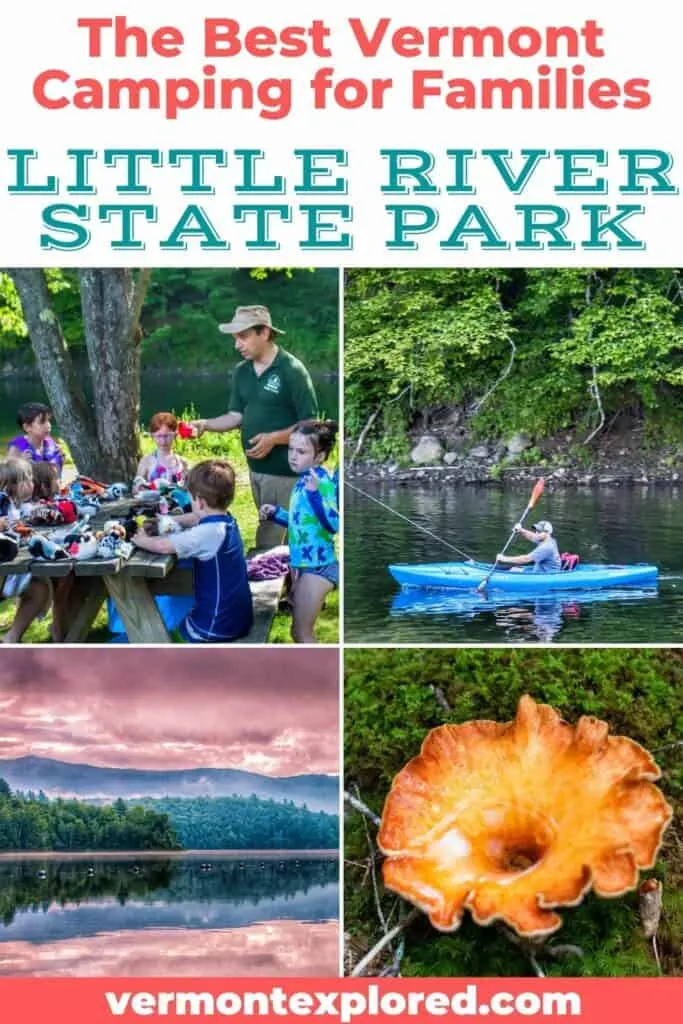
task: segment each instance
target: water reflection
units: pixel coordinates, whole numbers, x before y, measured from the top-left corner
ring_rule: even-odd
[[[274,921],[231,931],[179,931],[175,929],[113,932],[84,939],[36,944],[16,941],[0,943],[0,974],[16,976],[134,976],[138,977],[169,976],[239,977],[336,976],[338,972],[338,925],[336,921],[312,923]]]
[[[569,594],[548,594],[540,597],[524,599],[518,595],[463,593],[455,594],[444,591],[421,591],[417,589],[405,589],[396,594],[391,604],[391,615],[397,617],[415,615],[458,616],[469,620],[490,613],[504,638],[511,640],[549,642],[559,635],[566,623],[574,623],[581,618],[584,608],[602,602],[615,602],[621,604],[657,599],[657,588],[606,588],[597,590],[574,591]]]
[[[300,860],[276,859],[226,859],[212,855],[210,859],[121,859],[65,861],[57,859],[0,862],[0,972],[5,974],[68,973],[95,974],[266,974],[335,974],[337,965],[338,865],[336,859]]]

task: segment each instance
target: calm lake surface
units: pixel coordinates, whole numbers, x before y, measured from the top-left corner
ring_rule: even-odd
[[[0,861],[0,975],[160,976],[280,976],[297,975],[336,976],[338,969],[339,866],[336,857],[293,860],[286,854],[255,859],[247,852],[237,855],[211,852],[203,856],[145,859],[129,856],[67,860],[55,856],[45,860],[20,859]]]
[[[145,372],[142,376],[141,403],[141,420],[145,426],[154,412],[172,409],[178,414],[192,403],[200,416],[211,417],[226,412],[230,391],[229,372],[225,371],[209,376],[185,376],[178,374]],[[18,429],[15,421],[16,409],[22,404],[29,401],[47,401],[39,378],[34,379],[16,379],[0,380],[0,444],[6,444],[9,439],[17,434]],[[311,371],[321,412],[330,417],[338,417],[338,380]],[[58,434],[58,424],[52,430]]]
[[[458,555],[348,487],[345,493],[346,521],[344,543],[345,579],[345,639],[352,643],[516,643],[520,642],[601,643],[683,643],[683,487],[625,487],[546,491],[534,516],[552,521],[561,551],[577,552],[584,562],[648,562],[660,566],[659,587],[650,591],[625,590],[554,595],[524,602],[515,596],[498,600],[450,595],[442,591],[401,591],[388,572],[387,564],[457,560]],[[491,561],[501,549],[528,501],[531,487],[498,488],[444,485],[441,489],[374,484],[359,480],[357,486],[478,560]],[[510,554],[525,553],[531,546],[520,540],[509,549]]]

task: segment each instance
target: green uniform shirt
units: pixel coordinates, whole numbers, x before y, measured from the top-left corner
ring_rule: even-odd
[[[298,359],[280,347],[274,361],[260,376],[256,374],[251,360],[242,361],[234,371],[229,411],[242,414],[241,437],[245,450],[250,447],[250,439],[257,434],[282,430],[290,427],[300,420],[317,417],[317,401],[312,381],[306,368]],[[247,460],[251,471],[281,476],[295,476],[289,467],[287,445],[276,445],[266,458]]]

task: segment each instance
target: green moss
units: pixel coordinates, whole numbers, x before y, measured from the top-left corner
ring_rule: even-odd
[[[660,784],[677,815],[669,829],[654,873],[664,883],[664,912],[659,940],[665,974],[683,974],[683,840],[678,823],[683,806],[683,769],[680,742],[683,738],[683,650],[634,649],[482,650],[375,649],[347,651],[345,659],[345,768],[347,789],[357,786],[364,802],[379,814],[394,775],[418,751],[428,730],[447,721],[460,722],[475,718],[512,719],[520,696],[526,693],[557,708],[572,723],[582,714],[592,714],[607,720],[613,733],[630,736],[655,754],[663,773]],[[655,959],[641,932],[636,893],[614,900],[587,897],[578,908],[562,910],[563,926],[553,942],[581,946],[585,957],[543,961],[544,970],[553,975],[605,976],[656,975]],[[459,931],[449,936],[438,933],[422,917],[407,931],[403,974],[426,976],[509,976],[529,973],[528,961],[493,928],[478,928],[468,917]],[[368,839],[363,818],[352,810],[346,817],[345,930],[369,948],[380,935],[372,889],[367,872]],[[381,892],[385,914],[395,913],[400,900],[391,892]],[[432,690],[439,686],[453,711],[442,710]],[[381,891],[381,870],[376,869]]]

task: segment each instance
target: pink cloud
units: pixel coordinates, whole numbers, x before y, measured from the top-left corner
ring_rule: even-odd
[[[35,754],[71,762],[85,762],[102,766],[176,769],[202,766],[244,768],[280,775],[338,772],[338,651],[331,649],[274,648],[197,650],[181,647],[165,649],[15,649],[4,652],[0,666],[0,758]]]

